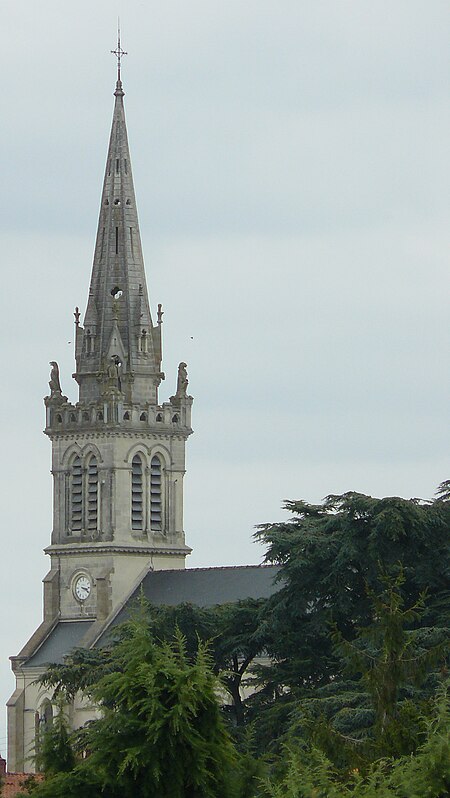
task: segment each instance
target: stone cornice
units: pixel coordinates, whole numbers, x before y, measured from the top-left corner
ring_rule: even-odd
[[[148,555],[185,556],[191,553],[192,549],[186,545],[178,546],[137,546],[104,542],[96,543],[88,542],[90,543],[62,544],[53,544],[43,550],[47,554],[61,556],[78,556],[88,554],[116,554],[139,555]]]
[[[73,440],[89,440],[102,439],[114,437],[151,440],[158,439],[164,439],[166,440],[175,438],[182,440],[186,440],[193,432],[192,428],[187,429],[184,433],[179,430],[173,431],[167,429],[153,432],[144,430],[138,430],[134,431],[130,430],[117,429],[89,431],[87,430],[75,430],[68,432],[56,432],[48,428],[43,431],[51,440],[64,440],[68,441]]]

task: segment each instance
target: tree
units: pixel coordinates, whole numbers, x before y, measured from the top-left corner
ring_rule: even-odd
[[[438,499],[428,502],[391,497],[378,499],[352,492],[328,497],[319,506],[300,501],[290,501],[284,506],[294,514],[287,523],[266,524],[259,527],[256,535],[267,547],[266,562],[280,564],[281,589],[269,600],[266,629],[266,647],[272,658],[272,665],[259,673],[264,690],[252,699],[255,715],[260,715],[262,708],[275,709],[280,700],[291,705],[317,689],[335,682],[341,667],[330,632],[331,621],[348,641],[354,640],[359,628],[371,625],[371,601],[368,591],[379,595],[383,589],[382,574],[397,573],[400,565],[405,576],[400,593],[407,606],[413,606],[424,591],[428,591],[427,609],[420,623],[431,629],[448,624],[450,604],[448,586],[449,558],[450,502],[443,482]],[[268,746],[268,738],[261,740],[261,746]],[[284,720],[289,724],[289,707]]]
[[[357,630],[357,637],[352,641],[345,640],[338,630],[334,634],[335,649],[342,662],[340,672],[332,682],[323,687],[316,688],[307,698],[299,701],[294,710],[291,734],[310,740],[339,766],[349,763],[362,768],[383,756],[398,756],[414,752],[423,740],[425,728],[422,719],[429,708],[430,698],[440,680],[435,672],[437,663],[445,666],[445,659],[449,649],[449,642],[444,630],[413,628],[424,612],[424,598],[420,599],[414,607],[405,609],[401,591],[405,576],[401,572],[395,577],[384,577],[381,595],[370,594],[373,609],[371,625]]]
[[[66,720],[64,714],[63,702],[60,698],[57,702],[58,707],[58,711],[53,719],[52,724],[45,729],[40,740],[36,757],[36,763],[38,771],[43,772],[48,776],[51,776],[61,772],[69,772],[75,767],[75,757],[73,749],[69,739],[69,732]]]
[[[140,607],[140,627],[152,641],[150,649],[173,653],[173,634],[183,638],[183,661],[186,667],[196,667],[205,654],[204,641],[210,639],[210,670],[221,675],[221,695],[226,690],[232,698],[231,714],[236,741],[249,737],[257,750],[279,755],[285,741],[293,738],[293,719],[296,747],[299,739],[341,772],[352,763],[362,774],[382,755],[400,756],[404,751],[413,752],[423,743],[427,711],[438,684],[434,656],[446,634],[450,607],[448,590],[450,509],[448,483],[442,483],[437,500],[427,502],[394,498],[377,499],[354,493],[328,497],[320,506],[291,501],[286,505],[295,514],[288,523],[263,525],[256,534],[268,545],[266,561],[280,564],[280,590],[268,600],[248,601],[206,609],[185,605],[177,607]],[[72,695],[80,688],[104,708],[104,721],[123,717],[128,740],[134,738],[124,721],[133,714],[117,703],[118,687],[129,668],[119,653],[130,648],[130,624],[114,630],[109,647],[95,651],[74,653],[63,665],[50,668],[45,682]],[[111,726],[106,740],[88,737],[108,728],[95,722],[84,738],[84,746],[93,752],[89,761],[97,764],[96,778],[113,793],[113,785],[105,781],[98,751],[109,751],[104,772],[119,774],[124,796],[131,787],[122,780],[133,772],[133,759],[122,760]],[[240,687],[250,676],[258,690],[243,702]],[[257,665],[255,659],[263,652],[272,657],[269,665]],[[138,772],[143,738],[140,729],[135,762]],[[73,773],[78,779],[86,776],[85,766],[77,766]],[[256,772],[248,763],[248,773]]]
[[[340,770],[318,749],[298,745],[285,750],[282,772],[263,783],[260,797],[271,798],[447,798],[450,793],[450,703],[448,699],[448,686],[442,685],[434,702],[433,717],[421,719],[426,728],[425,739],[414,756],[404,756],[397,759],[382,759],[375,762],[369,772],[362,772],[356,768]]]
[[[171,640],[178,629],[184,637],[186,656],[192,660],[195,656],[201,643],[208,643],[214,671],[221,679],[222,693],[228,693],[227,712],[234,726],[243,726],[245,719],[245,706],[241,696],[241,688],[244,680],[248,677],[253,662],[264,648],[265,640],[262,634],[265,600],[249,599],[205,609],[186,603],[172,607],[150,605],[142,596],[139,603],[141,616],[156,641],[165,642]],[[44,676],[44,684],[54,689],[56,696],[61,691],[72,700],[78,689],[87,695],[100,678],[114,670],[113,647],[123,634],[123,630],[119,627],[113,630],[110,645],[92,650],[76,649],[60,664],[51,665]]]
[[[35,791],[36,797],[70,798],[79,794],[129,798],[232,798],[239,789],[239,766],[238,757],[221,718],[216,696],[218,687],[210,656],[205,646],[200,644],[194,657],[189,657],[183,636],[179,632],[171,643],[156,644],[144,618],[137,618],[124,625],[119,642],[110,649],[109,671],[89,686],[90,693],[101,710],[101,717],[87,725],[79,736],[79,748],[90,753],[88,758],[78,763],[70,773],[56,774]]]

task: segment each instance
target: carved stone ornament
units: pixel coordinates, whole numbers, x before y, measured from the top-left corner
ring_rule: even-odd
[[[51,368],[49,384],[51,398],[60,397],[62,394],[59,375],[59,367],[56,361],[51,361],[50,364],[52,368]]]
[[[186,399],[192,401],[192,397],[188,396],[187,393],[188,383],[189,385],[187,370],[187,365],[185,362],[181,362],[178,367],[177,387],[176,394],[170,397],[170,401],[172,405],[180,406],[181,400]]]
[[[109,362],[105,362],[102,370],[98,376],[98,380],[103,384],[103,393],[111,393],[122,392],[122,375],[123,371],[122,364],[119,357],[116,355],[112,355]]]
[[[183,362],[179,363],[178,371],[177,386],[176,397],[178,398],[185,397],[187,394],[188,381],[187,368],[187,364]]]

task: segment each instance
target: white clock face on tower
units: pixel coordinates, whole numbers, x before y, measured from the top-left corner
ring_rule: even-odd
[[[86,601],[89,596],[91,592],[91,583],[89,577],[85,575],[81,575],[75,580],[74,587],[74,592],[75,596],[78,600],[82,602]]]

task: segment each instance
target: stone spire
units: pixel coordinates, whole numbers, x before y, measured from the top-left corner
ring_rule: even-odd
[[[89,296],[83,327],[80,326],[76,315],[76,372],[74,376],[79,385],[80,402],[98,401],[107,390],[114,389],[119,392],[127,403],[158,403],[157,389],[163,376],[161,369],[161,323],[153,326],[147,290],[125,117],[122,84],[119,70],[114,94],[115,103],[103,185]]]

